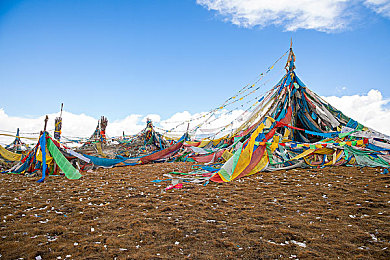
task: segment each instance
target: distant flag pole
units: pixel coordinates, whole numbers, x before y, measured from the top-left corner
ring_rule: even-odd
[[[54,138],[59,141],[60,141],[61,136],[62,122],[63,103],[61,103],[61,105],[60,116],[55,118],[55,125]]]

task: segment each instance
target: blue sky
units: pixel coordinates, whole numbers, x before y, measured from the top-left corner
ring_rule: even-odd
[[[26,117],[35,117],[58,111],[61,102],[65,103],[65,110],[77,114],[83,113],[96,118],[103,114],[111,120],[118,120],[132,114],[159,114],[163,118],[168,118],[177,112],[187,111],[195,113],[212,109],[263,72],[288,49],[291,36],[296,57],[297,73],[309,88],[323,96],[365,95],[372,89],[379,90],[385,99],[390,97],[388,74],[390,62],[390,20],[389,1],[373,0],[352,1],[349,6],[339,7],[339,1],[324,0],[326,10],[317,11],[324,6],[299,7],[301,0],[296,1],[292,11],[285,12],[278,0],[270,9],[273,16],[264,18],[264,10],[252,1],[238,1],[236,6],[229,6],[229,1],[222,1],[219,5],[213,0],[179,0],[110,1],[86,0],[80,1],[0,0],[0,81],[1,99],[0,106],[9,116]],[[270,88],[283,74],[285,59],[274,70],[270,82],[264,89]],[[254,10],[246,14],[246,10],[245,2]],[[305,21],[293,22],[309,15]]]

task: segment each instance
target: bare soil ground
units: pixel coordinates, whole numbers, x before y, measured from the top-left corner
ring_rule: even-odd
[[[99,170],[93,173],[84,173],[81,180],[71,181],[62,176],[51,176],[42,184],[36,183],[37,177],[0,174],[0,259],[34,259],[39,256],[43,259],[183,259],[273,259],[277,258],[324,259],[390,259],[390,174],[380,174],[380,169],[343,167],[318,169],[304,169],[263,173],[225,184],[210,183],[206,186],[184,183],[183,189],[163,191],[169,182],[152,183],[156,179],[163,179],[162,174],[175,170],[188,171],[192,165],[188,163],[167,163]]]

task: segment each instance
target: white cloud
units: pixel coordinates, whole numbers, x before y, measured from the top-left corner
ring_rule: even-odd
[[[131,115],[127,116],[125,119],[113,121],[108,123],[106,131],[108,136],[120,136],[124,133],[123,132],[127,135],[135,134],[139,132],[143,129],[144,129],[146,125],[147,119],[151,119],[154,124],[158,124],[161,120],[161,119],[160,115],[154,114],[150,114],[142,118],[142,115],[134,114]],[[96,127],[97,121],[96,119],[95,123],[95,127]]]
[[[323,98],[332,105],[344,113],[344,114],[365,125],[385,134],[390,134],[390,110],[384,106],[389,103],[390,103],[390,99],[384,99],[381,92],[377,90],[372,89],[365,95],[357,95],[337,97],[336,96],[324,97]]]
[[[375,12],[384,16],[390,18],[390,0],[366,0],[364,3],[367,7],[375,11]]]
[[[157,123],[159,123],[161,120],[161,116],[157,114],[149,114],[143,118],[142,122],[146,123],[148,119],[152,120],[152,122]]]
[[[9,133],[4,131],[4,130],[16,133],[16,129],[20,127],[21,136],[26,137],[38,137],[41,130],[43,130],[45,115],[35,118],[29,118],[15,117],[7,115],[4,109],[0,109],[0,133]],[[75,114],[65,111],[62,114],[63,120],[62,135],[68,137],[76,137],[87,138],[91,136],[97,125],[98,119],[84,114]],[[109,136],[117,136],[121,135],[124,130],[126,134],[135,134],[144,128],[145,124],[141,122],[141,115],[133,115],[128,116],[124,119],[111,122],[109,121],[106,131]],[[48,114],[49,120],[47,126],[48,133],[53,134],[55,117],[59,116],[60,113]],[[9,144],[14,138],[12,137],[0,136],[0,144]],[[26,139],[22,139],[28,143],[33,143],[27,139]]]
[[[390,136],[390,110],[384,106],[390,102],[390,99],[384,99],[380,91],[376,90],[371,90],[367,94],[363,95],[344,96],[340,97],[332,96],[323,98],[347,115],[365,125]],[[116,136],[121,136],[123,131],[127,134],[136,134],[145,127],[146,119],[150,118],[156,125],[168,130],[187,120],[191,120],[190,125],[190,129],[195,127],[211,115],[204,112],[192,114],[187,111],[177,113],[166,119],[162,120],[159,114],[150,114],[146,116],[135,114],[130,115],[123,119],[112,121],[108,118],[107,135],[111,137]],[[38,137],[39,131],[42,130],[44,122],[44,115],[36,118],[30,118],[16,117],[7,115],[4,109],[0,109],[0,133],[8,133],[3,130],[14,132],[14,134],[19,126],[21,133],[36,133],[35,135],[27,134],[22,134],[22,136],[29,137]],[[72,137],[81,137],[88,138],[94,131],[99,119],[83,114],[73,114],[64,110],[62,132],[63,136]],[[226,128],[225,133],[230,132],[232,128],[238,127],[248,117],[248,113],[243,115],[244,110],[236,110],[229,113],[223,110],[211,117],[208,124],[204,124],[196,133],[200,136],[206,136],[213,132],[230,123],[240,116],[242,116],[241,120],[236,120],[233,126]],[[54,126],[54,120],[58,113],[54,114],[49,114],[48,129],[52,135]],[[182,123],[172,134],[179,136],[187,129],[187,123]],[[0,144],[7,144],[13,141],[13,137],[0,136]]]
[[[106,130],[107,135],[110,136],[119,136],[123,134],[124,131],[126,135],[133,134],[134,134],[142,130],[145,126],[146,125],[141,122],[139,122],[141,118],[141,115],[133,114],[132,114],[121,120],[117,120],[113,122],[109,121]],[[96,122],[98,121],[95,121],[95,126],[93,127],[96,127]],[[93,128],[92,131],[94,130]]]
[[[297,0],[293,1],[289,0],[197,0],[197,3],[222,15],[226,20],[231,22],[236,25],[244,27],[252,27],[256,26],[263,27],[271,25],[280,26],[288,31],[294,31],[298,29],[311,29],[326,32],[339,31],[348,27],[352,20],[359,17],[358,10],[362,11],[362,8],[367,7],[384,16],[389,16],[389,0],[364,0],[359,1],[347,0]]]

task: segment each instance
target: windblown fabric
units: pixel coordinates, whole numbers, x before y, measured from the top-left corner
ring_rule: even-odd
[[[236,167],[241,154],[243,148],[243,144],[241,144],[237,150],[233,155],[221,168],[218,172],[218,174],[214,175],[211,179],[216,182],[227,182],[233,179],[231,177]]]
[[[61,170],[65,173],[65,176],[69,179],[78,179],[82,177],[82,176],[77,169],[75,169],[72,165],[65,157],[56,146],[50,138],[48,138],[47,141],[47,147],[50,153]]]
[[[140,160],[143,164],[151,162],[157,160],[161,159],[179,150],[183,145],[184,140],[181,141],[163,150],[161,150],[150,155],[140,158]]]
[[[189,157],[197,162],[202,163],[206,163],[213,162],[220,158],[224,152],[226,150],[224,149],[218,151],[207,155],[193,156]]]
[[[90,160],[94,165],[105,167],[111,167],[123,162],[126,161],[127,158],[123,159],[116,159],[102,158],[89,155],[84,154],[83,156],[84,156]]]
[[[74,156],[87,163],[90,163],[91,160],[88,158],[79,153],[76,152],[70,149],[66,149],[65,151],[71,155]]]
[[[9,161],[20,161],[22,157],[22,155],[20,154],[14,153],[9,151],[2,146],[0,144],[0,155],[5,159]]]
[[[210,152],[214,152],[216,149],[206,149],[198,147],[189,147],[189,149],[190,149],[195,153],[196,153],[200,155],[209,154]]]
[[[14,173],[19,174],[24,173],[29,167],[34,158],[36,150],[38,145],[36,145],[33,150],[28,153],[26,157],[23,158],[20,163],[16,165],[7,171],[6,172],[10,173]]]
[[[102,144],[100,142],[96,142],[98,143],[95,143],[95,145],[99,155],[104,157],[108,157],[103,153],[102,147]]]
[[[40,151],[42,150],[38,150],[36,156],[36,161],[39,162],[43,162],[43,152]],[[50,154],[46,152],[45,159],[47,165],[51,164],[53,159],[53,158]]]
[[[46,132],[45,132],[41,135],[40,140],[40,145],[42,156],[42,177],[36,182],[43,182],[45,179],[47,166],[46,161]]]
[[[346,146],[343,148],[350,153],[352,153],[356,159],[357,163],[362,166],[379,167],[389,167],[389,163],[381,157],[377,155],[380,155],[380,153],[376,152],[361,150],[352,147]]]
[[[272,126],[273,122],[272,118],[268,118],[264,123],[260,124],[258,128],[253,132],[245,148],[240,147],[230,160],[229,158],[226,166],[224,165],[220,171],[211,178],[212,181],[219,182],[226,182],[231,181],[244,175],[250,172],[260,161],[265,151],[265,146],[263,145],[259,146],[255,144],[257,138],[261,138],[264,128],[268,129]],[[257,156],[257,158],[251,158],[253,157]],[[256,151],[256,154],[253,153]]]
[[[54,138],[59,141],[60,141],[61,137],[62,120],[62,118],[60,117],[56,117],[55,120],[55,125]]]

